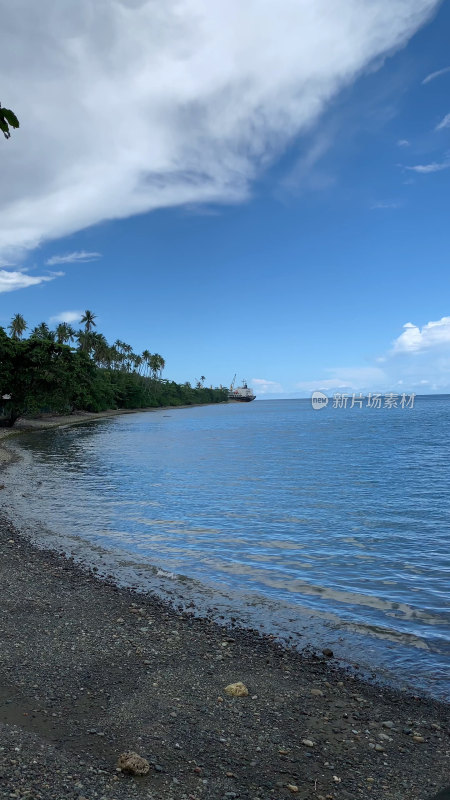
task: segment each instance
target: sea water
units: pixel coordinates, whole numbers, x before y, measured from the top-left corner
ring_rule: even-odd
[[[315,411],[308,400],[260,400],[247,404],[228,404],[132,414],[21,436],[15,445],[23,456],[12,481],[14,507],[28,523],[71,536],[71,541],[91,546],[108,558],[108,571],[121,570],[124,583],[165,577],[172,599],[208,587],[207,603],[267,631],[272,629],[300,647],[312,640],[332,647],[337,654],[400,682],[442,696],[449,696],[450,630],[449,605],[450,565],[450,397],[416,397],[413,408],[325,407]]]

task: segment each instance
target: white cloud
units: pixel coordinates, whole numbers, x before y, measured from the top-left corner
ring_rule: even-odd
[[[450,393],[450,316],[435,321],[431,321],[420,327],[410,322],[404,324],[402,333],[394,340],[391,349],[374,360],[372,366],[335,368],[325,370],[326,375],[313,380],[303,381],[296,384],[296,388],[304,395],[308,396],[314,391],[349,393],[386,392],[435,392]]]
[[[424,85],[437,78],[441,76],[450,72],[450,66],[448,66],[444,68],[434,72],[426,76],[422,83]]]
[[[251,381],[254,388],[256,394],[265,394],[282,393],[283,389],[281,385],[277,382],[269,380],[263,379],[255,378]]]
[[[450,168],[450,161],[443,162],[434,162],[429,164],[423,165],[407,166],[406,169],[421,174],[426,174],[433,173],[444,170]]]
[[[435,129],[436,131],[441,130],[445,128],[449,128],[450,126],[450,113],[446,115],[436,127]]]
[[[64,311],[49,318],[49,323],[60,323],[64,322],[69,323],[79,323],[83,313],[82,311]]]
[[[63,273],[54,273],[44,276],[31,276],[21,271],[15,271],[0,269],[0,293],[5,293],[41,284],[41,283],[50,281],[57,277],[63,275]]]
[[[55,255],[48,259],[45,263],[50,266],[59,264],[74,263],[85,263],[100,259],[102,254],[96,252],[76,251],[65,255]]]
[[[394,341],[392,351],[394,353],[415,353],[434,348],[450,345],[450,317],[443,317],[437,321],[430,321],[421,328],[409,322],[405,324],[403,333]]]
[[[371,208],[372,210],[381,209],[396,209],[400,208],[402,204],[398,201],[381,201],[373,204],[372,204]]]
[[[331,134],[321,131],[312,144],[289,171],[285,178],[281,182],[281,188],[289,192],[294,193],[300,189],[315,190],[319,190],[327,188],[335,182],[333,176],[326,174],[315,169],[318,163],[332,145],[334,138]]]
[[[410,146],[410,144],[409,140],[405,139],[401,139],[397,141],[397,146],[402,147],[406,147]]]
[[[49,0],[3,3],[0,50],[8,69],[8,96],[1,99],[16,110],[22,125],[6,145],[1,180],[8,189],[0,199],[0,252],[10,254],[71,233],[104,220],[122,218],[153,209],[178,205],[241,202],[249,196],[252,181],[300,132],[309,130],[335,95],[366,69],[381,65],[383,58],[405,44],[439,5],[439,0],[349,0],[342,4],[332,0],[167,0],[163,4],[148,0],[69,0],[59,4]]]
[[[387,378],[385,373],[380,367],[368,366],[366,367],[353,367],[331,368],[326,371],[331,377],[314,381],[304,381],[296,383],[296,388],[308,393],[316,390],[321,391],[360,391],[368,389],[374,385],[380,386],[386,382]]]

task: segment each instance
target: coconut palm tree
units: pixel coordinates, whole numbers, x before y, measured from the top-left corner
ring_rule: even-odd
[[[134,364],[135,370],[139,373],[137,374],[141,374],[141,369],[142,365],[144,362],[144,360],[141,355],[135,355],[134,358]]]
[[[104,335],[96,332],[89,333],[90,341],[90,345],[93,352],[93,357],[97,366],[109,366],[110,362],[110,348]]]
[[[85,329],[86,333],[91,333],[92,327],[96,327],[95,318],[96,320],[96,316],[91,310],[86,310],[81,318],[80,322],[85,325]]]
[[[55,341],[55,333],[49,329],[48,325],[44,322],[34,328],[31,334],[32,338],[43,340],[48,340]]]
[[[163,357],[156,353],[156,354],[151,355],[150,360],[150,367],[152,374],[153,379],[156,379],[156,377],[161,377],[161,373],[165,366],[165,361]]]
[[[69,341],[73,339],[75,332],[71,326],[67,322],[62,322],[57,326],[56,331],[56,339],[59,344],[65,344]]]
[[[157,359],[158,366],[158,370],[159,378],[161,378],[163,370],[164,370],[165,366],[165,360],[161,355],[157,354],[155,354],[155,359]]]
[[[91,346],[91,334],[86,332],[86,331],[81,329],[76,332],[75,336],[78,342],[79,349],[84,352],[89,353]]]
[[[147,349],[142,352],[142,358],[146,368],[146,375],[148,375],[150,368],[150,363],[151,355],[150,351]]]
[[[124,358],[123,354],[117,346],[117,342],[111,346],[111,362],[113,370],[118,370],[121,366]]]
[[[131,366],[133,362],[134,358],[134,354],[131,345],[124,342],[122,342],[122,350],[124,355],[124,359],[123,364],[126,371],[129,372],[131,371]]]
[[[66,323],[67,327],[66,329],[67,331],[67,341],[71,342],[75,339],[76,335],[76,331],[75,330],[71,325]]]
[[[24,318],[21,314],[15,314],[12,319],[10,324],[8,327],[9,330],[13,339],[17,340],[22,338],[23,334],[27,328],[27,325]]]

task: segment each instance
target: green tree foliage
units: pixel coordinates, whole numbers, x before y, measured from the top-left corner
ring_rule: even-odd
[[[56,413],[71,413],[77,410],[99,412],[109,409],[132,409],[220,402],[227,400],[227,391],[222,389],[209,389],[199,384],[195,389],[187,382],[181,385],[161,378],[166,362],[161,355],[145,350],[141,355],[133,353],[131,346],[119,339],[110,346],[103,334],[93,330],[95,315],[87,310],[82,319],[85,328],[77,333],[66,323],[60,323],[53,332],[44,321],[33,329],[28,339],[22,338],[27,326],[23,317],[16,313],[9,326],[10,336],[0,327],[0,424],[12,426],[19,417],[49,412]],[[77,347],[69,346],[75,338]]]
[[[10,128],[16,129],[19,128],[19,121],[13,111],[9,109],[2,107],[0,102],[0,129],[3,133],[5,138],[8,139],[10,138],[11,134]]]

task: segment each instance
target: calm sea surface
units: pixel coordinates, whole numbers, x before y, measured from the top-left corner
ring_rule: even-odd
[[[450,571],[450,397],[417,397],[414,409],[312,409],[309,401],[266,401],[134,414],[20,437],[20,449],[25,459],[15,470],[13,485],[14,504],[23,519],[72,536],[70,550],[78,536],[109,562],[106,571],[121,570],[130,584],[159,579],[173,594],[209,590],[205,602],[244,617],[253,624],[276,629],[303,645],[312,639],[332,646],[336,653],[385,675],[395,671],[400,684],[420,687],[440,696],[449,694],[450,634],[449,601]]]

